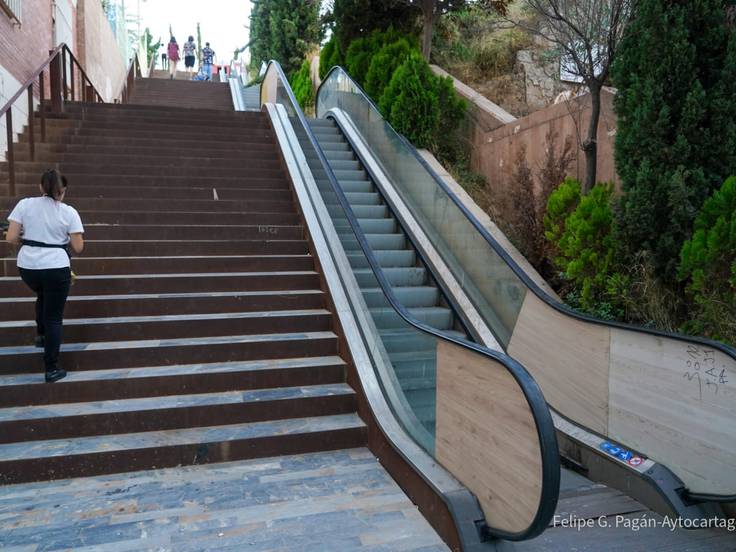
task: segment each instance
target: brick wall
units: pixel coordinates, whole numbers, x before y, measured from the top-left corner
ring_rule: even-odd
[[[52,9],[50,0],[24,0],[21,25],[15,24],[0,10],[0,64],[19,82],[25,82],[30,76],[35,68],[47,58],[49,50],[53,48],[52,17]],[[16,91],[0,90],[0,94],[5,93],[11,95]]]
[[[78,57],[87,74],[105,101],[111,101],[116,98],[119,93],[126,75],[128,63],[121,54],[109,23],[103,12],[100,0],[78,0],[77,7],[77,13]]]

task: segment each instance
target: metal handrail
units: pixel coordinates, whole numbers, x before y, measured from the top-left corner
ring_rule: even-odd
[[[273,65],[300,122],[323,167],[333,191],[383,293],[391,306],[406,323],[420,331],[492,359],[502,365],[514,378],[529,404],[536,426],[542,460],[542,486],[538,509],[532,522],[525,530],[515,533],[495,529],[486,524],[483,531],[485,535],[511,540],[525,540],[537,536],[543,532],[554,514],[559,494],[560,466],[555,429],[549,410],[541,390],[536,382],[526,369],[517,361],[504,353],[498,352],[461,338],[445,334],[421,321],[411,314],[396,296],[373,251],[318,142],[312,131],[304,114],[279,63],[272,59],[267,66],[266,75]],[[265,103],[263,99],[263,86],[261,96],[261,104]]]
[[[135,87],[135,79],[143,77],[137,52],[135,52],[130,62],[126,75],[126,77],[121,86],[121,90],[116,99],[116,103],[127,103]]]
[[[0,118],[5,117],[7,137],[8,192],[11,197],[16,195],[14,147],[13,112],[12,108],[16,101],[25,93],[27,94],[28,108],[28,128],[30,161],[35,160],[35,130],[33,118],[35,110],[34,104],[36,79],[38,81],[41,142],[46,140],[46,119],[44,106],[46,91],[44,72],[48,69],[49,98],[51,102],[51,113],[63,113],[64,102],[69,100],[74,101],[79,97],[82,101],[103,102],[103,99],[66,43],[62,43],[49,52],[49,57],[39,66],[0,110]],[[79,87],[75,77],[78,70]]]
[[[505,249],[490,233],[457,196],[419,153],[413,145],[384,118],[384,123],[388,126],[444,192],[466,217],[488,244],[506,263],[515,274],[539,299],[552,308],[565,315],[601,326],[610,327],[662,337],[688,343],[695,343],[713,348],[736,360],[736,347],[697,336],[692,336],[614,321],[603,320],[577,311],[551,296],[536,283],[516,262]],[[345,69],[340,66],[334,66],[326,74],[315,95],[315,109],[318,108],[321,89],[333,72],[339,71],[352,83],[365,99],[380,113],[380,109],[359,84],[355,82]],[[734,495],[698,494],[685,487],[682,495],[693,497],[707,497],[709,501],[730,503],[734,501]]]

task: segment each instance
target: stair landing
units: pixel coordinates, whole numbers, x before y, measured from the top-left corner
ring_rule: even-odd
[[[184,467],[142,472],[0,487],[0,532],[3,546],[22,551],[73,549],[78,552],[96,550],[176,550],[261,551],[270,550],[333,551],[443,551],[448,549],[398,486],[367,449],[360,448],[321,453],[275,457],[205,466]]]

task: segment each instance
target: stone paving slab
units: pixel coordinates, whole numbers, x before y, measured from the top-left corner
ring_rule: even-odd
[[[0,487],[0,550],[31,552],[66,550],[116,552],[145,550],[187,552],[210,550],[227,551],[301,551],[440,552],[448,549],[403,492],[366,448],[139,472]]]

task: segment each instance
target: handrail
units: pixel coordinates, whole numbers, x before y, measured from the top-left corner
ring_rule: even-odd
[[[28,144],[31,162],[35,159],[35,130],[33,118],[35,110],[34,99],[34,90],[37,78],[38,80],[41,141],[46,139],[46,119],[44,106],[46,91],[44,72],[48,67],[49,90],[52,112],[59,113],[63,111],[64,102],[69,100],[74,101],[79,97],[86,101],[103,102],[103,99],[70,49],[64,42],[49,51],[49,57],[39,66],[0,110],[0,118],[5,117],[7,137],[8,192],[11,197],[16,194],[14,147],[13,112],[12,107],[23,94],[27,94],[28,124],[29,139]],[[78,72],[78,80],[75,76],[75,67]]]
[[[499,362],[512,376],[519,386],[530,407],[536,426],[542,460],[542,486],[538,508],[532,522],[526,530],[515,533],[495,529],[486,524],[484,531],[486,535],[511,540],[523,540],[535,537],[542,533],[554,514],[559,493],[560,467],[555,430],[549,410],[541,390],[536,382],[522,365],[507,355],[455,336],[449,336],[414,317],[396,296],[361,228],[359,223],[333,172],[323,151],[311,130],[304,114],[279,63],[271,59],[266,70],[266,76],[273,66],[277,76],[282,82],[299,120],[324,169],[333,192],[337,198],[378,283],[391,306],[407,324],[440,340],[450,342]],[[261,104],[265,103],[263,96],[266,87],[261,87]]]
[[[603,320],[590,315],[578,312],[550,295],[544,290],[525,272],[456,195],[447,184],[432,168],[411,143],[388,122],[384,119],[384,123],[388,126],[444,192],[465,216],[496,254],[500,256],[519,279],[544,303],[563,314],[587,322],[606,327],[638,332],[688,343],[694,343],[715,349],[736,360],[736,347],[698,336],[692,336],[614,321]],[[334,66],[326,74],[315,95],[315,109],[319,110],[320,93],[333,72],[339,71],[380,114],[380,109],[359,84],[340,66]],[[709,500],[716,502],[733,502],[733,495],[723,495],[707,494]],[[700,495],[685,488],[682,494],[695,497]]]
[[[139,60],[137,52],[134,52],[127,70],[126,77],[121,86],[121,89],[116,99],[116,103],[127,103],[135,87],[135,78],[142,78],[142,74]]]

